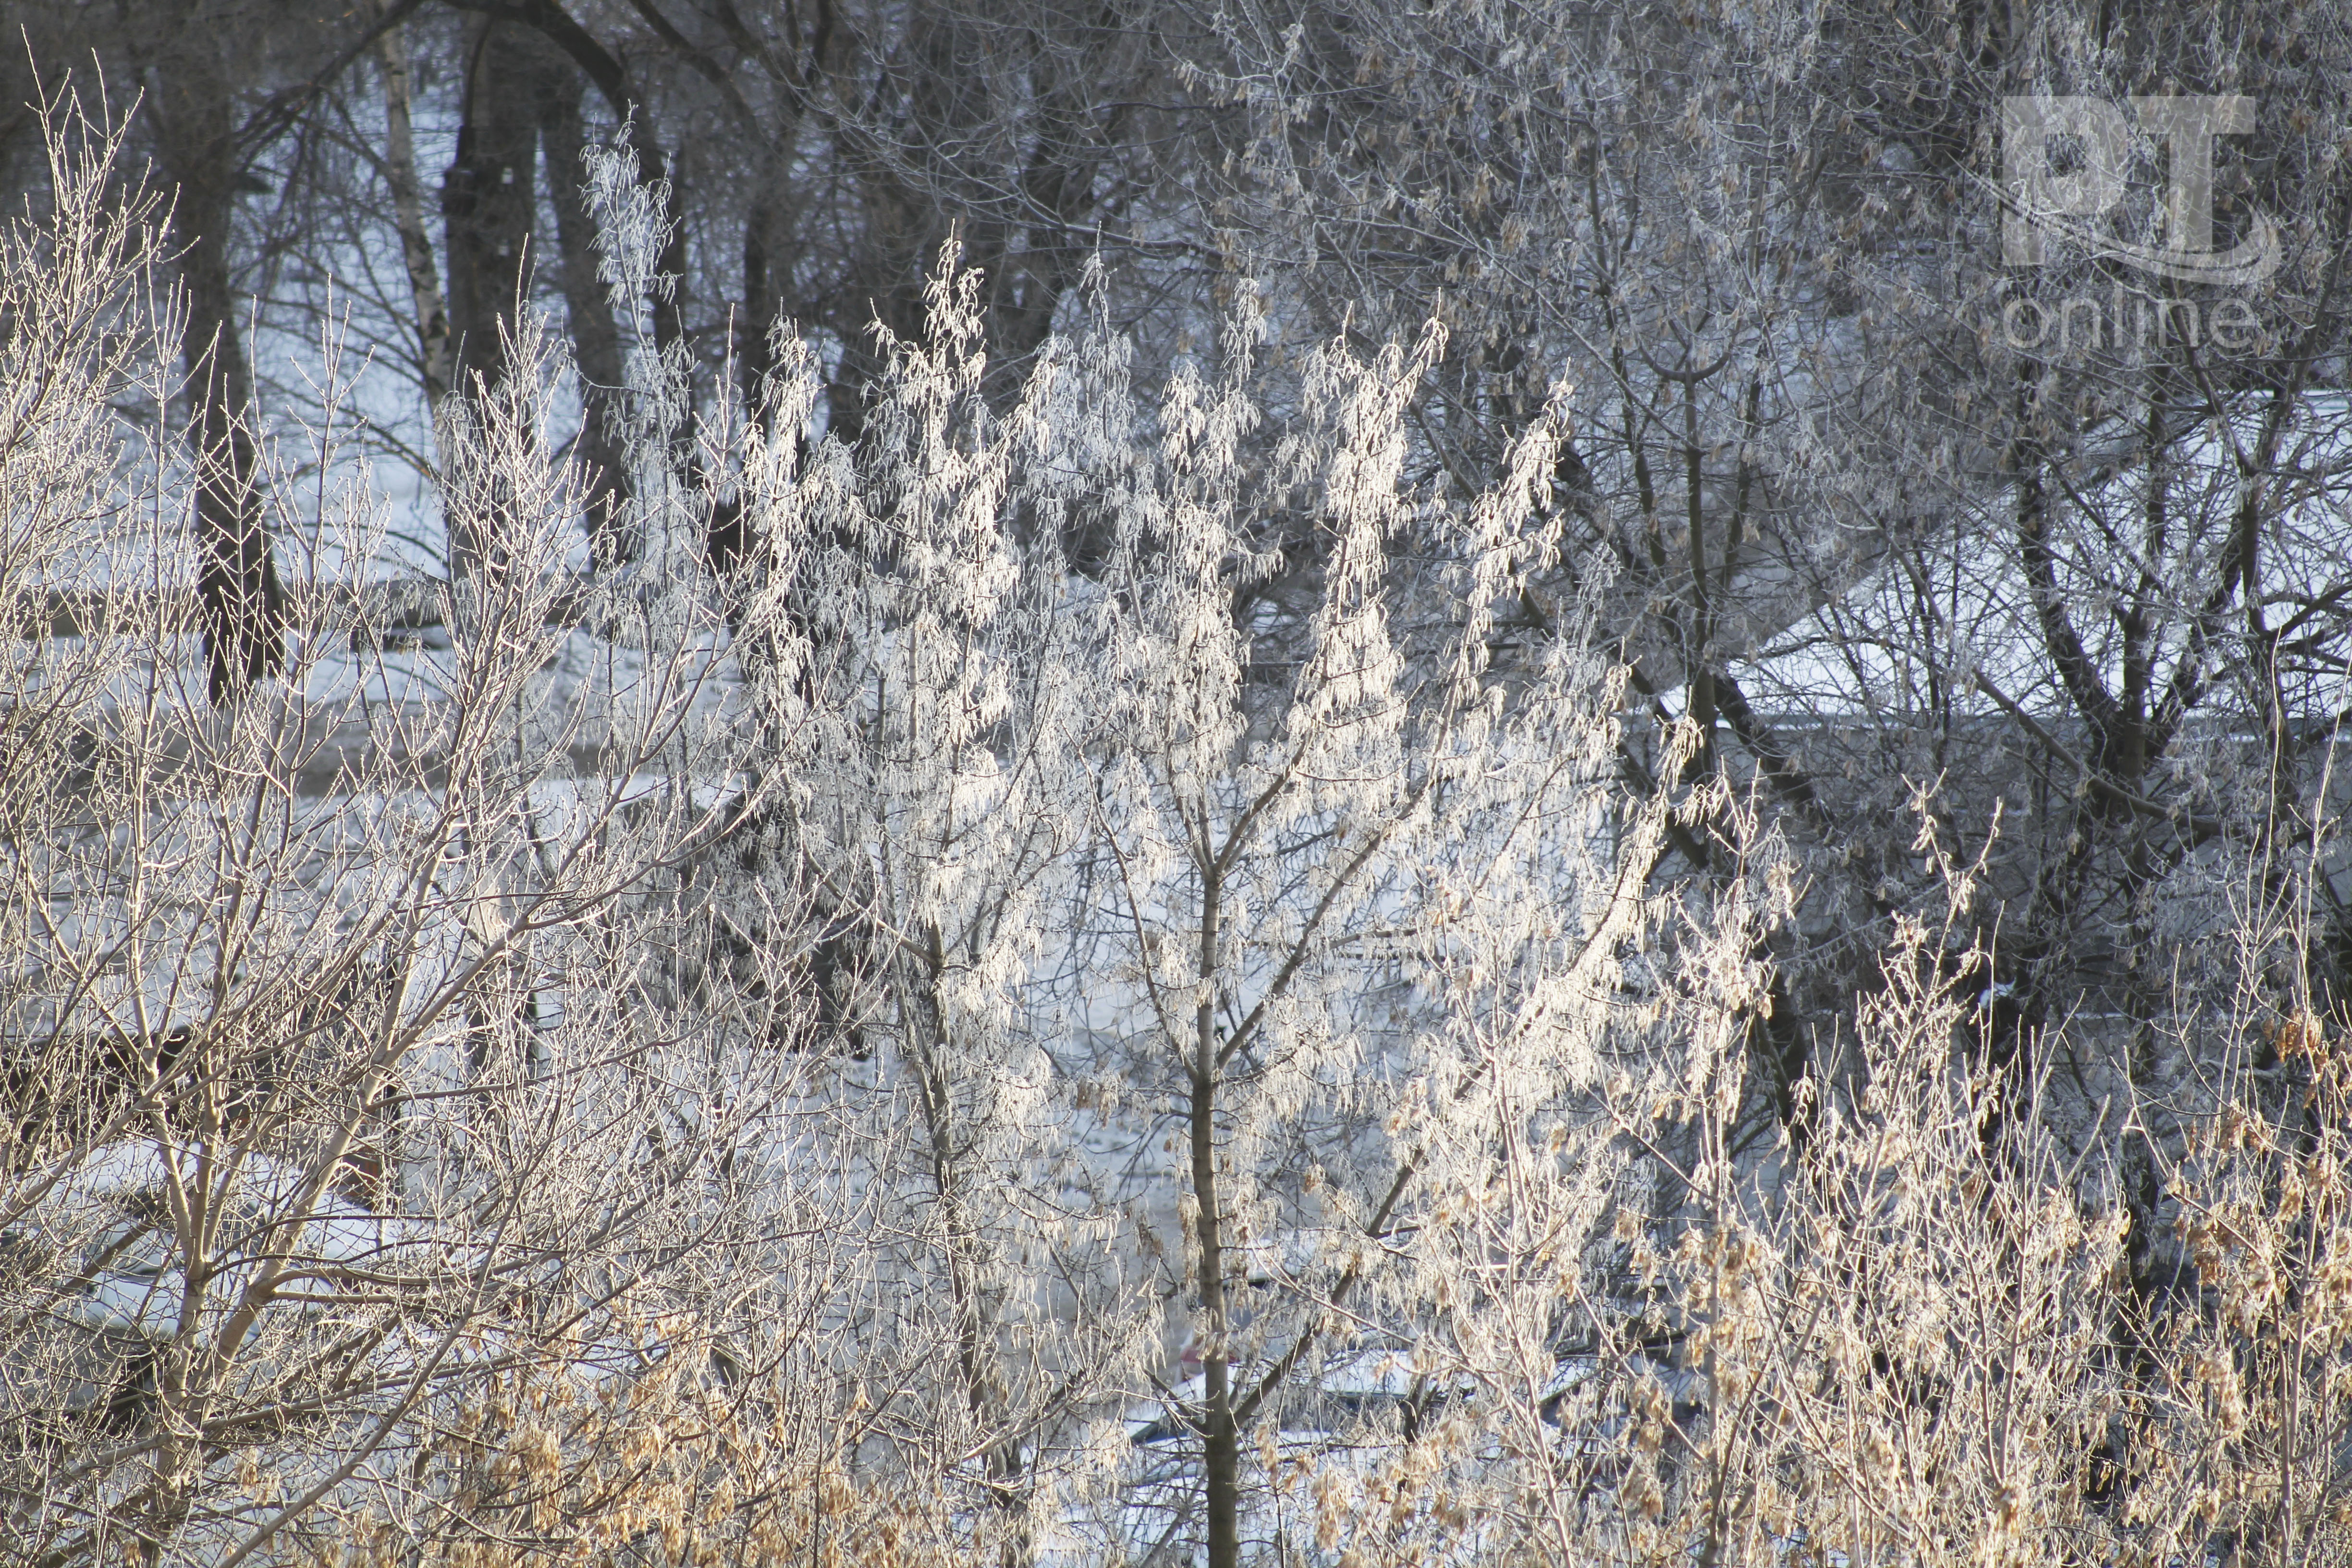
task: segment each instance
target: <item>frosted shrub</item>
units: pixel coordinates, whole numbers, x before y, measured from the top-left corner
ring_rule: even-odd
[[[471,543],[467,574],[446,590],[329,574],[374,560],[381,521],[364,491],[329,494],[316,517],[287,510],[302,492],[268,469],[272,528],[290,554],[293,644],[284,676],[213,708],[191,646],[190,462],[172,424],[171,331],[144,207],[109,194],[113,142],[57,114],[48,210],[0,240],[7,406],[0,435],[0,571],[10,638],[0,693],[0,866],[8,923],[0,1010],[9,1108],[0,1141],[0,1533],[17,1560],[40,1563],[289,1560],[354,1528],[409,1543],[482,1535],[436,1463],[467,1413],[518,1382],[630,1378],[630,1324],[672,1314],[682,1355],[740,1295],[731,1260],[774,1253],[774,1186],[724,1175],[770,1157],[789,1064],[725,1055],[719,1012],[681,1012],[671,971],[684,917],[661,888],[682,849],[725,817],[739,767],[713,713],[709,626],[624,647],[570,636],[562,600],[571,481],[548,441],[551,353],[529,331],[511,346],[517,372],[458,422],[444,510]],[[446,628],[439,650],[403,639],[420,617]],[[309,458],[317,472],[339,471],[331,428]],[[132,425],[110,404],[166,417]]]

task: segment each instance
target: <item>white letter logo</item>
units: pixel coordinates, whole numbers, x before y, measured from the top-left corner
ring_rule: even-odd
[[[2245,134],[2253,128],[2253,102],[2246,97],[2167,96],[2129,99],[2144,132],[2166,144],[2168,180],[2162,247],[2125,242],[2102,232],[2096,222],[2123,196],[2132,134],[2122,110],[2111,101],[2087,97],[2006,97],[2002,108],[2004,202],[2002,230],[2004,260],[2012,265],[2040,265],[2047,237],[2056,236],[2147,273],[2190,282],[2247,285],[2268,276],[2279,264],[2279,235],[2266,216],[2256,214],[2252,233],[2226,254],[2212,251],[2213,142],[2220,135]],[[2053,143],[2063,140],[2075,143],[2073,168],[2062,174],[2053,170]]]

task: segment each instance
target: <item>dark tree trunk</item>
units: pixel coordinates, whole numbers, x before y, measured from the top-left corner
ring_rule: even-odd
[[[167,75],[151,110],[157,122],[160,160],[177,186],[172,216],[186,305],[181,352],[188,380],[197,475],[194,522],[198,558],[198,619],[206,665],[208,700],[215,706],[232,700],[258,680],[284,669],[286,608],[263,514],[257,449],[247,422],[252,386],[238,329],[238,304],[230,276],[228,245],[237,174],[227,88],[215,75],[197,66]]]
[[[455,395],[461,404],[478,403],[498,387],[507,375],[509,340],[529,291],[536,200],[537,118],[532,88],[540,58],[532,34],[509,23],[476,19],[467,29],[463,105],[455,161],[445,173],[442,198],[448,269],[447,309],[454,355]],[[446,510],[452,581],[496,574],[503,558],[505,502],[496,492],[473,493],[462,486],[451,492]]]
[[[1240,1560],[1240,1433],[1232,1383],[1231,1347],[1232,1321],[1224,1279],[1223,1203],[1216,1149],[1216,1092],[1220,1083],[1219,1038],[1213,1005],[1204,999],[1196,1009],[1188,1114],[1192,1182],[1196,1201],[1196,1268],[1207,1342],[1202,1352],[1204,1390],[1201,1414],[1203,1440],[1208,1568],[1235,1568]],[[1198,972],[1205,983],[1215,975],[1222,893],[1213,866],[1203,872]]]
[[[587,500],[586,519],[592,551],[601,563],[635,558],[638,542],[626,533],[626,510],[631,493],[630,475],[616,429],[623,367],[618,328],[598,268],[596,227],[583,197],[587,176],[582,112],[583,85],[576,68],[541,40],[532,40],[539,56],[539,122],[560,252],[560,278],[582,389],[583,424],[576,449]]]
[[[468,29],[464,100],[455,160],[445,174],[442,196],[448,260],[448,314],[456,348],[457,392],[472,398],[498,384],[507,369],[504,337],[527,294],[536,195],[537,121],[531,89],[542,59],[535,38],[521,26],[478,19]]]

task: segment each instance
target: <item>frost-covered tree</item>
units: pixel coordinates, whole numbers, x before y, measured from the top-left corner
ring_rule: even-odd
[[[728,895],[747,947],[787,909],[805,910],[830,931],[810,980],[837,1019],[841,1104],[874,1117],[870,1181],[907,1194],[909,1283],[924,1287],[891,1335],[931,1319],[929,1377],[908,1392],[930,1441],[974,1456],[976,1493],[1047,1530],[1080,1503],[1111,1534],[1202,1532],[1220,1561],[1237,1550],[1245,1489],[1244,1434],[1271,1435],[1379,1325],[1380,1249],[1428,1159],[1417,1120],[1476,1114],[1488,1077],[1548,1099],[1599,1072],[1594,1019],[1639,901],[1656,827],[1606,784],[1614,685],[1571,637],[1493,657],[1496,612],[1547,549],[1539,501],[1549,431],[1538,431],[1493,491],[1457,510],[1402,488],[1402,416],[1441,340],[1362,365],[1336,351],[1318,364],[1287,432],[1264,439],[1255,315],[1241,313],[1211,366],[1181,369],[1156,407],[1135,395],[1125,342],[1107,325],[1048,347],[1018,402],[1000,416],[986,399],[976,291],[971,279],[936,284],[929,342],[898,345],[856,443],[799,437],[820,390],[814,367],[782,353],[768,437],[747,431],[740,505],[765,553],[743,621],[762,728],[778,738],[779,794]],[[1249,543],[1256,514],[1297,504],[1318,509],[1338,560],[1304,661],[1272,667],[1232,605],[1265,561]],[[1131,1493],[1118,1417],[1162,1387],[1160,1426],[1198,1448],[1206,1500],[1170,1520]],[[1073,515],[1106,543],[1091,572],[1075,572],[1057,549]],[[1376,1313],[1361,1331],[1317,1321],[1358,1301]],[[1197,1385],[1164,1382],[1163,1322],[1180,1374],[1197,1364]],[[1435,560],[1401,552],[1408,536],[1439,543]]]
[[[2342,624],[2331,227],[2282,222],[2263,342],[2126,334],[2078,354],[2003,333],[2122,279],[2097,245],[2013,269],[2000,245],[2000,97],[2245,87],[2300,108],[2219,149],[2224,240],[2336,195],[2329,15],[2221,11],[2193,30],[2131,14],[1649,5],[1054,14],[589,11],[538,3],[485,13],[380,7],[367,83],[223,79],[257,148],[310,127],[270,224],[230,170],[224,277],[257,283],[336,175],[372,192],[381,123],[391,249],[321,239],[313,258],[384,260],[391,315],[452,388],[435,293],[467,248],[471,384],[436,407],[401,546],[335,444],[382,405],[289,395],[258,347],[243,423],[283,590],[287,667],[204,690],[204,420],[182,421],[190,338],[142,291],[155,258],[102,167],[59,153],[5,276],[15,436],[0,450],[12,656],[0,816],[8,858],[7,1524],[36,1559],[758,1562],[2323,1562],[2341,1553]],[[446,132],[502,194],[436,233],[420,198]],[[2152,129],[2106,239],[2168,234]],[[509,49],[530,53],[533,101],[484,86]],[[1133,101],[1081,108],[1076,83],[1098,66]],[[441,551],[446,581],[377,574]]]
[[[528,330],[509,344],[517,372],[457,430],[445,500],[484,540],[479,569],[441,595],[346,574],[373,555],[377,501],[362,489],[328,495],[320,515],[273,520],[307,550],[290,577],[295,648],[282,675],[215,709],[190,646],[199,582],[185,526],[205,459],[153,415],[175,392],[173,298],[156,287],[154,208],[112,201],[115,142],[60,108],[51,113],[51,205],[0,240],[9,399],[0,437],[8,646],[0,818],[7,896],[0,1227],[10,1264],[0,1289],[0,1498],[13,1561],[295,1561],[362,1516],[394,1540],[496,1539],[528,1501],[480,1447],[509,1385],[560,1378],[580,1397],[630,1388],[652,1363],[757,1365],[757,1352],[717,1348],[743,1297],[735,1258],[790,1259],[787,1184],[750,1179],[782,1157],[795,1063],[731,1051],[725,1009],[682,1010],[672,963],[688,917],[664,889],[681,854],[741,808],[741,784],[714,689],[709,626],[680,597],[607,605],[602,637],[570,634],[571,476],[547,447],[551,349]],[[397,622],[424,609],[446,633],[424,648]]]

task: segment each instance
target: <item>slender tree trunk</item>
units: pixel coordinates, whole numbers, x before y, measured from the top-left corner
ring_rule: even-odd
[[[770,425],[765,389],[775,363],[770,338],[781,317],[780,281],[790,280],[791,261],[784,250],[787,233],[779,204],[769,195],[785,177],[773,158],[764,163],[744,219],[742,251],[742,300],[737,322],[736,363],[744,416],[765,430]],[[753,543],[740,500],[729,500],[715,506],[706,526],[703,552],[711,570],[723,583],[749,559]]]
[[[1234,1568],[1239,1562],[1239,1436],[1231,1384],[1229,1306],[1224,1289],[1221,1205],[1215,1144],[1216,1091],[1220,1071],[1213,993],[1219,940],[1220,892],[1218,869],[1204,851],[1202,896],[1197,973],[1203,988],[1196,1008],[1189,1112],[1192,1176],[1196,1202],[1197,1273],[1207,1336],[1202,1349],[1204,1476],[1209,1568]]]
[[[447,300],[455,393],[462,401],[478,401],[499,384],[507,372],[509,338],[529,289],[536,187],[537,127],[529,89],[536,58],[531,34],[506,22],[475,19],[467,28],[463,108],[455,161],[446,172],[441,195],[448,268]],[[451,578],[462,581],[495,568],[501,551],[500,498],[458,492],[447,509]]]
[[[967,1190],[971,1179],[961,1164],[973,1136],[961,1126],[949,1064],[954,1055],[939,987],[948,966],[941,934],[935,924],[928,931],[929,952],[902,995],[901,1013],[908,1026],[934,1195],[941,1216],[959,1365],[969,1414],[980,1434],[1006,1434],[1010,1426],[995,1337],[997,1314],[991,1308],[984,1241],[973,1221]],[[1028,1502],[1024,1458],[1017,1436],[1003,1436],[990,1439],[982,1460],[990,1501],[1012,1523],[999,1557],[1003,1568],[1024,1568],[1034,1553],[1024,1512]]]
[[[194,521],[198,552],[198,606],[211,703],[231,702],[255,682],[284,669],[285,605],[260,502],[257,452],[247,422],[252,385],[241,342],[228,258],[235,182],[233,128],[226,84],[200,65],[166,77],[158,101],[151,100],[165,166],[177,185],[172,225],[182,249],[180,270],[186,303],[181,354],[188,375],[197,473]]]
[[[769,338],[782,312],[780,282],[790,280],[791,266],[780,206],[764,189],[753,194],[745,216],[742,259],[743,298],[736,349],[740,393],[747,416],[765,423],[764,384],[775,363]],[[762,175],[763,184],[776,176],[772,168]]]
[[[413,80],[403,26],[395,24],[386,29],[377,43],[386,119],[385,164],[418,334],[420,375],[434,427],[437,460],[447,460],[445,402],[451,390],[449,322],[432,241],[425,225],[421,184],[416,171],[412,124]]]
[[[498,383],[507,368],[501,329],[510,324],[527,294],[536,195],[536,134],[529,89],[538,59],[531,37],[517,26],[481,20],[468,29],[463,110],[455,161],[445,174],[442,199],[449,265],[448,306],[457,392],[469,398]]]
[[[845,311],[835,322],[844,346],[837,370],[827,384],[828,430],[854,446],[862,438],[870,393],[887,369],[887,357],[876,329],[885,328],[900,342],[921,342],[927,334],[929,316],[924,303],[925,281],[950,231],[934,222],[939,212],[924,193],[895,178],[891,170],[878,165],[862,172],[866,187],[864,215],[867,231],[861,264],[862,282],[842,291]]]
[[[618,403],[624,373],[618,329],[598,268],[596,227],[583,197],[587,174],[582,112],[583,84],[576,68],[542,43],[539,45],[539,122],[560,252],[559,274],[582,390],[583,423],[576,449],[587,498],[586,520],[592,550],[601,563],[635,558],[641,543],[626,531],[631,480],[617,430]]]

